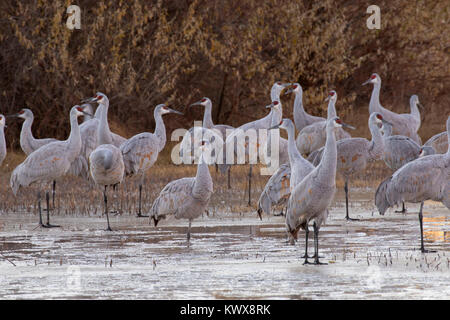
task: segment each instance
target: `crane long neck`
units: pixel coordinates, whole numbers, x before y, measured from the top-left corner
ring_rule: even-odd
[[[211,102],[207,102],[205,106],[205,108],[203,120],[203,127],[210,129],[214,126],[212,119],[212,107]]]
[[[446,155],[448,160],[449,159],[450,161],[450,116],[447,121],[447,125],[446,123],[447,129],[447,133],[448,145],[448,149]]]
[[[204,195],[207,194],[212,186],[212,179],[209,170],[208,165],[204,158],[204,151],[202,151],[200,157],[197,169],[194,186],[193,185],[192,193],[194,197],[200,199],[204,199]]]
[[[161,151],[164,147],[166,143],[166,131],[163,119],[162,120],[162,116],[159,111],[160,110],[155,110],[154,113],[155,122],[156,122],[155,130],[154,134],[159,138],[160,142],[160,147],[159,151]]]
[[[382,156],[384,151],[384,144],[385,140],[381,134],[377,124],[373,122],[369,122],[369,127],[371,134],[372,138],[371,139],[371,145],[373,145],[373,148],[369,151],[370,157],[371,155],[372,160],[377,160],[381,159]]]
[[[318,167],[318,178],[320,183],[327,185],[331,187],[335,186],[335,182],[337,162],[337,149],[335,133],[335,128],[328,125],[326,129],[327,134],[326,138],[326,142],[323,156],[321,161]]]
[[[70,115],[70,125],[71,129],[70,134],[67,140],[67,142],[69,146],[69,151],[75,155],[73,158],[74,158],[79,155],[81,148],[81,138],[80,131],[77,119],[77,116],[75,112],[71,112]]]
[[[421,121],[420,112],[418,108],[418,107],[417,103],[411,103],[410,106],[410,114],[416,119],[420,122]]]
[[[374,83],[372,92],[369,105],[369,111],[370,115],[371,113],[380,111],[381,109],[380,98],[379,100],[380,95],[381,83]]]
[[[4,127],[3,125],[0,129],[0,154],[5,155],[6,153],[6,142],[4,132]]]
[[[287,127],[288,138],[288,153],[291,165],[293,163],[295,159],[297,159],[302,158],[302,157],[296,145],[295,136],[295,128],[293,124],[292,124]]]
[[[106,104],[101,104],[103,107],[100,114],[100,121],[97,132],[98,137],[98,143],[99,145],[106,144],[111,144],[112,142],[112,138],[111,133],[108,122],[108,113],[109,105],[108,103]]]
[[[29,116],[31,117],[26,118],[24,122],[23,123],[20,135],[20,140],[21,142],[29,139],[31,140],[35,140],[34,139],[31,128],[34,120],[34,116]]]
[[[335,109],[335,104],[336,100],[334,99],[330,99],[328,104],[327,115],[327,120],[329,120],[337,116],[336,107]]]

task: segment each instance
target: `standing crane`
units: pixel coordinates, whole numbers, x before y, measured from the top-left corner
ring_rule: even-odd
[[[318,234],[321,225],[327,217],[327,210],[333,199],[336,188],[336,160],[337,154],[335,132],[335,128],[339,128],[346,125],[337,117],[333,117],[327,121],[327,128],[326,126],[327,137],[323,159],[318,166],[313,169],[300,183],[295,186],[289,198],[288,203],[286,219],[286,224],[287,230],[295,240],[298,238],[298,232],[301,227],[305,232],[305,259],[304,264],[308,264],[308,236],[309,232],[308,227],[310,221],[314,219],[314,233],[315,259],[314,264],[323,264],[319,262],[318,243]]]
[[[348,196],[349,191],[348,187],[348,183],[351,176],[356,173],[365,170],[369,162],[371,162],[382,159],[384,148],[384,141],[378,125],[386,122],[380,113],[375,112],[370,115],[368,123],[372,138],[371,141],[364,138],[352,138],[340,140],[337,143],[337,171],[344,177],[345,181],[344,189],[346,197],[346,220],[349,221],[358,220],[349,217]],[[317,166],[321,161],[324,150],[322,147],[317,153],[312,163]]]
[[[107,220],[107,231],[112,231],[109,221],[107,197],[107,186],[115,186],[123,181],[125,167],[122,154],[119,148],[112,144],[112,136],[105,133],[105,129],[101,122],[97,130],[97,137],[99,146],[93,151],[91,153],[89,157],[90,171],[94,183],[104,188],[103,189],[104,208]],[[106,113],[103,109],[103,116]]]
[[[421,157],[406,164],[396,171],[393,175],[382,182],[377,189],[375,196],[375,203],[381,215],[384,215],[388,208],[406,201],[416,203],[420,203],[419,218],[421,237],[421,253],[433,252],[424,248],[423,235],[423,209],[424,201],[431,200],[442,202],[450,210],[450,147],[445,154],[437,154]],[[450,117],[448,117],[446,124],[448,136],[450,137]]]
[[[304,155],[309,155],[314,151],[319,149],[325,145],[326,137],[326,129],[327,121],[317,121],[303,128],[299,133],[296,141],[297,147],[300,153]],[[328,101],[327,119],[337,116],[335,105],[337,99],[337,95],[336,91],[332,90],[329,94],[325,101]],[[341,128],[336,131],[336,139],[340,140],[348,138],[352,138],[350,134]],[[355,129],[351,126],[347,127],[351,129]]]
[[[280,95],[283,90],[287,87],[291,85],[290,83],[283,83],[278,81],[273,84],[270,95],[272,103],[275,105],[280,104],[280,106],[276,108],[271,108],[270,113],[266,116],[260,119],[249,122],[235,129],[226,139],[226,150],[234,150],[236,155],[237,150],[236,145],[239,140],[239,136],[243,134],[245,135],[245,132],[250,129],[255,130],[258,135],[258,129],[269,129],[271,125],[273,116],[275,117],[274,122],[279,123],[282,118],[282,108],[280,102]],[[251,163],[248,176],[248,186],[249,184],[248,193],[248,205],[251,205],[251,189],[252,167],[253,167]],[[248,155],[249,153],[249,145],[247,137],[246,139],[245,154]],[[266,106],[267,109],[270,106]],[[256,138],[259,140],[259,137]]]
[[[172,113],[183,115],[181,112],[174,110],[163,104],[158,104],[154,110],[154,116],[156,124],[154,133],[145,132],[135,135],[119,146],[122,153],[125,166],[125,175],[136,175],[140,177],[139,190],[139,204],[137,216],[140,217],[145,217],[142,213],[141,205],[142,199],[142,186],[144,181],[145,173],[153,166],[157,159],[159,154],[163,149],[166,143],[166,131],[162,115]]]
[[[381,77],[377,73],[373,73],[369,79],[361,85],[373,84],[373,88],[369,105],[369,113],[377,112],[381,114],[386,121],[392,123],[393,127],[393,133],[396,135],[403,135],[409,137],[422,146],[422,142],[420,137],[417,133],[420,127],[420,114],[418,107],[420,104],[417,95],[413,95],[410,99],[410,103],[411,113],[407,114],[399,114],[391,111],[383,107],[380,102]]]
[[[427,155],[436,153],[431,146],[419,146],[415,141],[408,137],[397,135],[392,136],[392,125],[385,121],[382,126],[384,145],[383,159],[387,166],[395,172],[405,164],[418,158],[420,154]],[[403,202],[401,211],[395,211],[397,212],[406,213],[405,203]]]
[[[37,139],[33,136],[31,128],[34,120],[34,116],[33,112],[29,109],[23,107],[18,113],[7,116],[12,117],[24,119],[24,120],[20,134],[20,146],[23,151],[27,156],[41,147],[50,143],[61,141],[54,138],[49,138]],[[78,176],[86,177],[88,174],[88,165],[86,160],[79,154],[72,163],[68,173]],[[52,207],[55,208],[56,182],[57,181],[53,181],[52,186]],[[93,115],[87,110],[90,110],[87,105],[82,105],[84,111],[83,116],[88,117]]]
[[[64,141],[57,141],[49,143],[41,147],[29,154],[25,160],[14,169],[11,176],[10,183],[12,190],[15,196],[21,187],[26,187],[33,183],[38,182],[44,183],[48,181],[53,181],[65,175],[69,170],[72,163],[79,155],[81,148],[81,138],[77,118],[85,113],[84,108],[77,105],[71,108],[70,115],[70,122],[71,130],[68,139]],[[38,195],[39,221],[39,225],[43,227],[59,227],[50,224],[49,217],[49,193],[46,191],[47,213],[47,223],[43,225],[41,211],[41,193],[39,190]]]
[[[202,99],[190,105],[190,107],[201,105],[205,108],[204,113],[202,124],[203,128],[214,130],[221,135],[221,140],[225,142],[227,135],[235,128],[228,125],[218,124],[220,125],[214,125],[212,118],[212,103],[210,99],[204,96]],[[222,160],[222,164],[217,165],[216,168],[219,167],[221,172],[224,173],[226,170],[227,174],[228,188],[231,189],[230,174],[231,166],[226,166],[225,161],[226,150],[223,150],[223,154],[224,156]],[[190,128],[186,137],[187,138],[189,137],[192,141],[194,133],[194,128]],[[195,144],[191,143],[192,147]]]
[[[153,220],[156,227],[160,219],[164,218],[168,215],[174,215],[176,219],[189,219],[189,224],[187,234],[187,241],[189,247],[191,226],[192,220],[201,215],[207,208],[211,196],[213,192],[213,183],[208,166],[208,157],[205,157],[206,152],[210,152],[207,142],[202,142],[200,149],[201,154],[197,167],[197,172],[195,177],[187,177],[172,181],[165,186],[153,203],[150,212],[150,216]]]

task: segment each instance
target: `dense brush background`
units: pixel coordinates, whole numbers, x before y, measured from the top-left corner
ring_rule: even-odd
[[[110,119],[112,130],[127,137],[140,132],[154,130],[153,107],[159,103],[168,102],[181,111],[186,111],[187,105],[206,95],[213,100],[213,121],[237,126],[266,114],[265,105],[269,103],[269,89],[274,81],[298,82],[303,86],[305,110],[315,115],[326,115],[326,105],[323,101],[330,88],[338,91],[337,109],[342,118],[358,127],[356,135],[367,136],[368,103],[372,86],[360,86],[374,71],[382,77],[381,104],[397,112],[409,112],[409,96],[417,94],[427,110],[421,114],[423,123],[419,133],[424,141],[433,134],[443,131],[450,108],[450,34],[448,1],[331,1],[229,0],[225,1],[193,0],[150,1],[146,0],[23,1],[3,0],[0,4],[0,113],[13,114],[23,107],[31,108],[35,114],[34,133],[36,137],[55,137],[63,139],[69,134],[68,111],[71,106],[98,91],[106,93],[111,100]],[[165,116],[168,132],[179,127],[191,128],[194,119],[202,119],[203,108],[195,108],[184,117]],[[66,29],[66,9],[71,3],[80,6],[82,30]],[[381,30],[370,30],[366,27],[367,7],[376,3],[381,9]],[[10,120],[6,132],[8,150],[19,148],[20,121]],[[285,96],[284,101],[284,116],[292,116],[293,97]]]

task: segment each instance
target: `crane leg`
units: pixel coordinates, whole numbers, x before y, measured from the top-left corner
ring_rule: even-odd
[[[314,229],[314,236],[315,252],[314,256],[315,260],[314,259],[314,264],[319,265],[325,265],[328,263],[323,263],[319,262],[319,242],[318,240],[319,228],[316,223],[315,221],[313,225]]]
[[[192,220],[190,219],[189,218],[189,222],[187,234],[187,244],[188,248],[190,246],[191,228],[191,224]]]
[[[142,215],[141,207],[142,199],[142,181],[139,185],[139,201],[138,212],[137,217],[149,217],[146,215]]]
[[[424,253],[428,253],[437,252],[433,250],[427,250],[424,248],[423,235],[423,215],[422,213],[424,202],[421,202],[419,213],[420,230],[421,234],[421,252]]]
[[[347,221],[358,221],[359,219],[350,218],[349,215],[348,197],[348,180],[346,177],[345,182],[344,188],[346,200],[346,217],[345,217]]]
[[[50,224],[49,217],[50,207],[49,203],[51,202],[49,200],[50,198],[48,190],[46,193],[46,201],[47,209],[46,207],[47,213],[47,225],[46,223],[45,227],[50,228],[57,227],[61,227],[58,225],[54,225]]]
[[[108,211],[107,200],[107,186],[105,186],[104,191],[104,202],[105,212],[107,220],[107,227],[106,231],[112,231],[111,227],[110,227]]]
[[[403,200],[402,203],[402,210],[396,210],[395,213],[406,213],[407,211],[405,206],[405,202]]]
[[[311,264],[308,260],[308,238],[309,232],[308,225],[306,225],[305,232],[305,254],[301,257],[305,259],[303,264]]]
[[[39,190],[37,196],[38,203],[39,219],[39,226],[44,227],[45,227],[42,221],[42,217],[41,202],[41,193]]]
[[[56,186],[56,182],[54,179],[52,186],[52,207],[54,211],[56,207],[55,206],[55,202]]]
[[[230,165],[227,171],[227,183],[228,189],[231,189],[231,179],[230,175],[231,167]]]
[[[252,165],[250,164],[249,174],[248,175],[249,181],[248,198],[248,206],[251,206],[251,187],[252,171]]]

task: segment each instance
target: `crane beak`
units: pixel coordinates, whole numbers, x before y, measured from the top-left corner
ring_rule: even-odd
[[[14,113],[16,114],[6,115],[5,118],[14,118],[19,117],[19,114],[18,113]]]
[[[91,98],[86,98],[81,100],[82,103],[88,103],[95,102],[97,101],[97,97],[89,97]]]
[[[423,105],[422,104],[418,102],[417,105],[423,112],[425,109]]]
[[[279,128],[281,124],[280,122],[280,124],[270,127],[269,130],[278,129],[279,129]]]
[[[290,88],[287,90],[286,91],[284,94],[285,95],[287,95],[293,92],[293,88]]]
[[[190,107],[198,105],[202,105],[202,102],[200,101],[198,101],[190,105]]]
[[[357,129],[356,128],[350,125],[343,122],[341,123],[342,127],[348,128],[353,130]]]
[[[362,86],[366,85],[370,83],[371,79],[369,79],[363,83],[362,82]]]
[[[174,114],[184,115],[182,112],[169,108],[166,109],[168,109],[170,113],[176,113]]]

